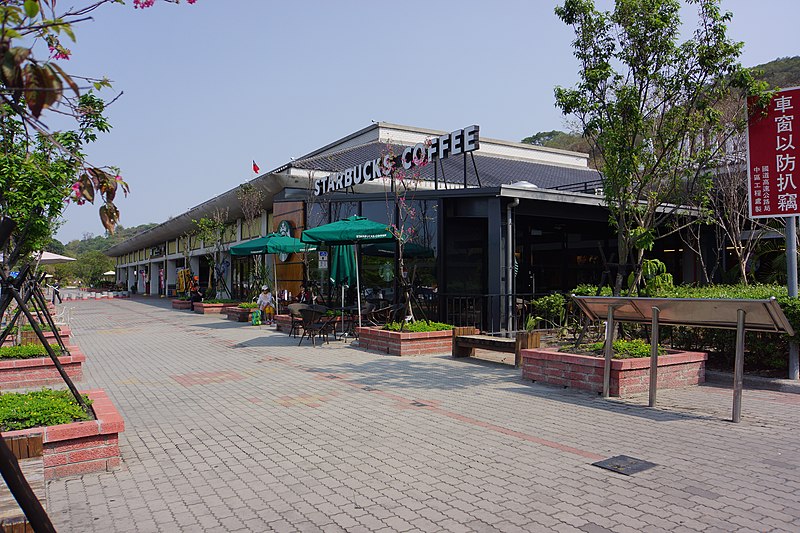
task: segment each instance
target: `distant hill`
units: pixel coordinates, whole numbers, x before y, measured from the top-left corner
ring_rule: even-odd
[[[758,66],[754,67],[757,70],[764,71],[758,77],[768,82],[771,86],[783,88],[795,87],[800,86],[800,56],[780,58]]]
[[[126,240],[131,237],[154,227],[159,224],[154,223],[150,223],[128,228],[118,225],[114,235],[97,236],[87,235],[83,239],[70,241],[64,247],[66,255],[76,257],[86,252],[95,251],[105,252],[109,248]]]

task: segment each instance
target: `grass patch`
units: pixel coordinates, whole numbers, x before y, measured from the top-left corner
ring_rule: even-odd
[[[91,419],[89,415],[78,405],[69,390],[61,390],[41,389],[43,390],[24,393],[6,393],[0,395],[0,427],[2,431],[18,430],[44,426],[49,426]],[[88,406],[92,403],[85,394],[83,398]]]
[[[255,302],[244,302],[239,304],[238,303],[238,308],[245,309],[257,309],[259,305]]]

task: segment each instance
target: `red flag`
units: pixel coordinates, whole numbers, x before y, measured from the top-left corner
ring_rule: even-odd
[[[253,159],[252,166],[253,170],[255,173],[259,173],[260,169],[254,160]]]

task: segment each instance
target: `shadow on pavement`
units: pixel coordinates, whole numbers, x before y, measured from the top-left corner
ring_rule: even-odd
[[[483,361],[472,361],[468,364],[456,367],[438,364],[437,358],[415,359],[386,356],[379,359],[366,362],[347,362],[308,369],[313,372],[340,374],[348,374],[353,382],[379,387],[384,386],[396,388],[417,389],[454,390],[483,386],[494,383],[514,382],[517,378],[516,371],[506,365]]]
[[[666,422],[684,420],[720,420],[714,416],[655,408],[630,403],[626,400],[610,399],[604,399],[589,391],[584,391],[543,384],[530,384],[520,380],[518,386],[501,389],[509,392],[554,401],[630,416],[646,419],[657,422]]]

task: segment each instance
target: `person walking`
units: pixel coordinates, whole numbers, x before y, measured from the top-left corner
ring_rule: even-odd
[[[273,325],[274,313],[274,299],[268,286],[262,286],[262,291],[258,298],[257,303],[259,310],[264,318],[264,323],[267,325]]]
[[[63,302],[60,294],[60,280],[56,280],[52,286],[52,304],[55,305],[56,299],[57,297],[59,305]]]

